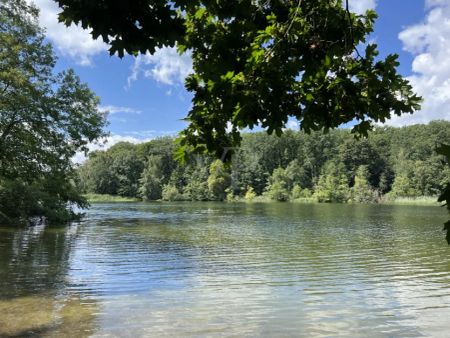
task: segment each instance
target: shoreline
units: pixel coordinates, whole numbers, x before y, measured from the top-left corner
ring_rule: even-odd
[[[426,196],[421,196],[419,197],[403,197],[390,200],[383,200],[377,203],[356,203],[352,202],[348,203],[333,203],[336,204],[361,204],[374,205],[378,204],[383,205],[402,205],[435,206],[442,206],[442,203],[437,202],[438,197]],[[304,198],[296,199],[284,202],[279,202],[266,198],[263,196],[258,196],[251,200],[247,200],[244,198],[236,198],[230,201],[202,201],[206,202],[241,203],[270,203],[274,202],[279,203],[288,203],[311,204],[332,204],[330,203],[321,203],[313,198]],[[116,195],[90,194],[85,194],[83,195],[89,203],[121,203],[144,202],[142,199],[130,197],[124,197]],[[176,202],[174,201],[169,201],[157,200],[151,202]],[[180,202],[202,202],[200,201],[191,201],[188,200],[184,201],[177,201]]]

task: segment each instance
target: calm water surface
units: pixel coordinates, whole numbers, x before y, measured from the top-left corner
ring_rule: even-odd
[[[189,203],[95,204],[83,222],[64,228],[35,227],[26,229],[0,228],[0,337],[165,337],[265,336],[270,337],[329,337],[343,336],[368,337],[448,337],[450,333],[450,249],[445,243],[442,225],[447,216],[445,210],[439,207],[338,205]]]

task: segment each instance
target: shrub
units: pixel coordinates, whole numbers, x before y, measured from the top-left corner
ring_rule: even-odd
[[[252,187],[250,187],[252,186],[248,187],[245,195],[245,199],[248,201],[251,201],[257,196]]]
[[[178,190],[174,185],[167,184],[163,186],[162,193],[162,200],[167,201],[178,201],[183,199],[183,197]]]

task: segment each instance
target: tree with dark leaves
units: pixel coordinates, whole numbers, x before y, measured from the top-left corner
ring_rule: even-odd
[[[188,76],[185,83],[186,89],[193,93],[193,105],[187,116],[188,126],[180,135],[178,157],[182,159],[191,151],[215,153],[220,158],[224,148],[237,145],[241,142],[240,130],[261,125],[269,133],[281,134],[289,118],[298,119],[301,130],[330,130],[344,123],[354,122],[353,133],[365,136],[375,122],[384,122],[393,114],[412,113],[419,108],[421,99],[413,93],[411,85],[397,71],[398,62],[395,54],[380,58],[375,44],[367,42],[367,38],[372,31],[377,14],[371,10],[360,16],[349,11],[348,0],[343,7],[342,0],[235,0],[202,1],[198,0],[147,0],[129,1],[107,0],[55,0],[61,8],[60,20],[68,25],[75,23],[92,30],[93,38],[100,37],[111,46],[110,53],[121,57],[125,54],[154,53],[159,48],[176,45],[180,53],[191,52],[194,72]]]
[[[103,135],[102,129],[105,124],[105,116],[98,111],[99,100],[89,88],[70,70],[55,75],[53,71],[56,61],[51,45],[45,42],[43,32],[37,23],[38,9],[22,0],[9,0],[0,2],[0,223],[9,223],[26,220],[33,216],[44,216],[53,221],[66,221],[74,216],[70,205],[86,206],[86,202],[77,191],[73,182],[76,176],[71,160],[77,151],[87,151],[87,144]]]

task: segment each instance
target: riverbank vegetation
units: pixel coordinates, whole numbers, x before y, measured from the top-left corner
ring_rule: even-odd
[[[118,203],[137,202],[142,200],[139,198],[131,197],[127,197],[116,195],[100,194],[96,194],[90,193],[88,194],[84,194],[83,196],[87,201],[89,203]]]
[[[357,139],[346,129],[335,130],[325,134],[316,131],[310,134],[288,130],[280,137],[270,136],[263,132],[243,134],[242,147],[226,151],[234,153],[229,164],[208,156],[190,156],[184,165],[174,160],[175,140],[167,137],[140,144],[120,143],[105,151],[95,151],[78,170],[78,187],[86,193],[104,194],[148,200],[184,200],[203,201],[207,200],[232,201],[239,200],[256,201],[271,200],[282,201],[331,202],[425,204],[436,201],[438,196],[450,179],[450,171],[444,162],[444,157],[434,150],[442,139],[450,139],[450,121],[435,121],[427,125],[416,125],[402,128],[380,127],[370,133],[368,138]]]
[[[52,222],[64,222],[77,217],[70,206],[87,207],[87,202],[79,193],[74,183],[76,176],[71,160],[77,151],[87,150],[86,145],[104,134],[105,116],[97,110],[99,100],[87,86],[81,82],[72,70],[54,73],[56,57],[50,44],[46,42],[44,32],[38,25],[38,12],[35,7],[19,0],[13,0],[0,3],[0,224],[9,224],[28,221],[34,217]]]

